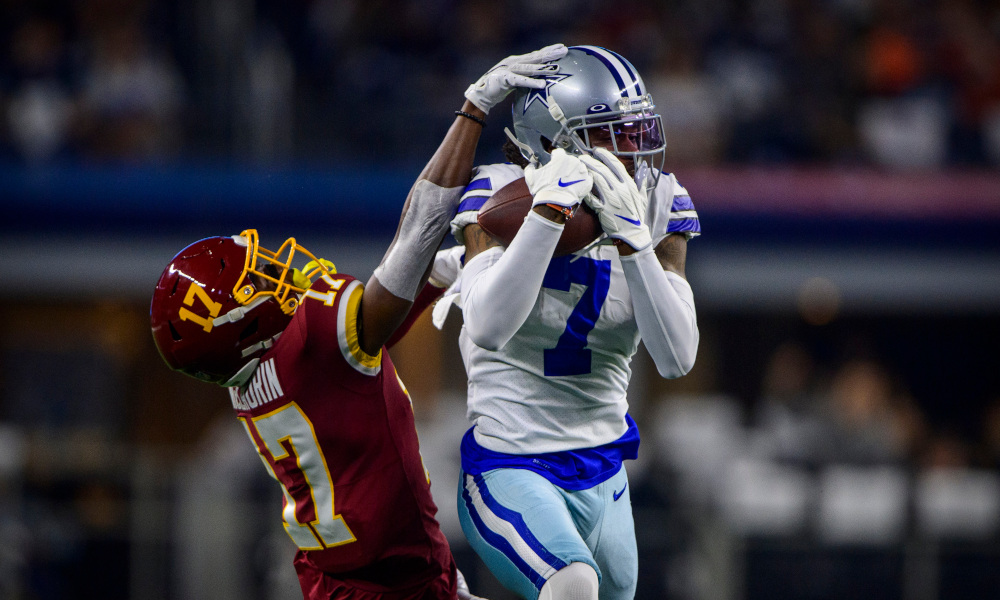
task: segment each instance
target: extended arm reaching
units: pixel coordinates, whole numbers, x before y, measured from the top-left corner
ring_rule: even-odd
[[[524,55],[509,57],[497,65],[466,93],[466,100],[438,148],[417,179],[406,200],[395,237],[375,272],[369,281],[362,299],[359,318],[359,344],[364,351],[373,355],[386,343],[405,318],[414,300],[426,281],[437,249],[449,229],[462,189],[469,181],[480,134],[489,108],[518,86],[545,87],[545,80],[530,77],[539,71],[540,64],[566,54],[565,46],[557,45]]]
[[[412,188],[403,209],[396,235],[379,266],[367,284],[360,311],[360,345],[364,351],[374,355],[389,339],[408,313],[414,299],[426,280],[436,250],[447,233],[463,186],[467,183],[473,164],[475,151],[482,128],[477,122],[457,115],[446,136]],[[466,101],[463,110],[471,114],[486,116],[470,102]]]

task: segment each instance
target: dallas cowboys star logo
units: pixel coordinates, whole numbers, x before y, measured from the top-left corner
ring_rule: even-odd
[[[573,75],[554,72],[535,76],[535,78],[546,80],[546,86],[543,88],[529,90],[524,103],[522,114],[526,113],[533,102],[537,101],[547,108],[549,106],[547,101],[549,89],[556,83],[564,80]],[[558,65],[552,64],[546,67],[557,71]]]

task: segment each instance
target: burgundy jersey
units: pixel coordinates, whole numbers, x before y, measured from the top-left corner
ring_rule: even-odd
[[[270,474],[281,484],[284,492],[283,515],[286,530],[307,561],[320,570],[354,579],[374,579],[384,585],[406,587],[451,572],[451,551],[435,519],[436,508],[431,497],[429,479],[422,462],[409,396],[384,348],[374,357],[359,348],[357,320],[363,285],[348,275],[323,276],[305,293],[293,319],[261,361],[250,383],[242,389],[229,388],[233,406]]]

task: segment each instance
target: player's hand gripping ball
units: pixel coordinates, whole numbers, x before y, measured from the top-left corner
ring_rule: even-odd
[[[510,183],[499,190],[482,206],[478,214],[478,225],[502,246],[507,246],[517,233],[533,203],[533,198],[524,179],[520,178]],[[580,204],[576,210],[574,217],[566,221],[565,227],[554,252],[554,256],[561,256],[575,252],[583,248],[602,235],[603,231],[597,216],[593,210],[585,204]]]
[[[592,191],[594,180],[587,167],[577,155],[568,154],[562,147],[552,150],[548,163],[541,165],[533,162],[524,168],[524,177],[529,190],[533,196],[533,205],[545,204],[570,210],[582,202],[583,198]]]
[[[648,203],[648,197],[644,190],[639,190],[634,180],[629,175],[624,165],[610,152],[603,148],[596,148],[593,156],[583,156],[582,160],[593,175],[595,192],[587,197],[586,201],[595,211],[604,230],[611,238],[623,241],[636,250],[641,250],[651,245],[651,236],[648,226],[645,222]]]

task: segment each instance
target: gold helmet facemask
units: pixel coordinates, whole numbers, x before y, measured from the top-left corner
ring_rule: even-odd
[[[296,243],[295,238],[288,238],[275,253],[260,246],[257,230],[249,228],[233,238],[239,243],[248,246],[243,272],[233,290],[233,296],[240,304],[245,305],[267,297],[274,297],[284,313],[290,315],[294,313],[299,303],[300,297],[312,284],[315,278],[336,274],[336,269],[333,263],[324,259],[318,259],[306,249]],[[310,259],[301,270],[291,267],[298,254],[302,254]],[[274,284],[274,289],[260,290],[251,274],[259,281],[266,281]]]

